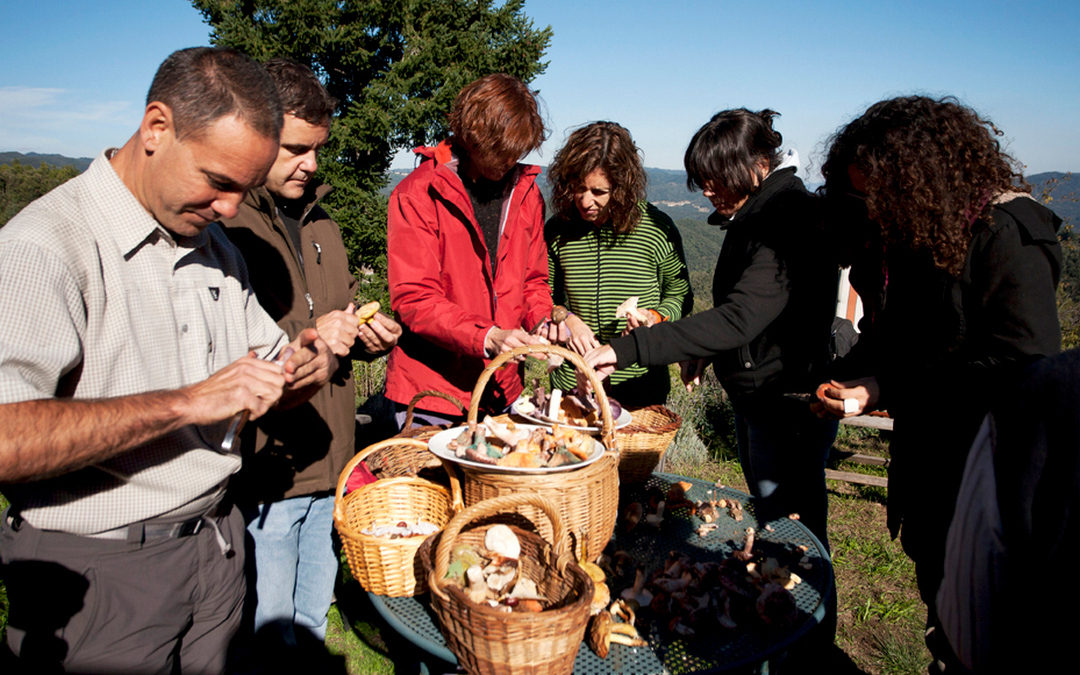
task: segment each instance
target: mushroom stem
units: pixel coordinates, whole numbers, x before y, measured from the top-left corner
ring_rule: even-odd
[[[733,553],[734,557],[742,561],[749,561],[752,557],[752,548],[754,543],[755,535],[755,530],[751,527],[746,529],[746,539],[742,550]]]

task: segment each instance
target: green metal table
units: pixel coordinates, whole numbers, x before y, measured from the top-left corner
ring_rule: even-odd
[[[695,561],[722,561],[743,545],[747,526],[757,530],[755,548],[771,548],[791,559],[797,547],[805,546],[810,568],[797,570],[803,581],[792,590],[798,610],[798,622],[783,629],[731,631],[707,640],[679,638],[664,634],[655,627],[646,627],[641,631],[650,646],[637,648],[613,644],[607,659],[601,659],[584,643],[575,659],[574,672],[579,675],[614,675],[627,672],[635,675],[701,673],[741,671],[767,673],[769,660],[783,653],[824,618],[827,599],[835,592],[831,563],[827,551],[812,533],[798,521],[785,518],[758,524],[750,497],[742,492],[673,474],[654,473],[645,485],[625,491],[624,500],[642,499],[649,490],[665,493],[674,482],[689,482],[692,486],[687,496],[694,501],[704,500],[709,489],[719,498],[736,499],[745,505],[744,519],[738,523],[724,512],[715,523],[718,527],[703,538],[696,533],[702,521],[683,509],[668,510],[661,528],[639,526],[629,533],[617,532],[612,546],[628,552],[637,563],[649,569],[662,564],[671,550],[688,553]],[[373,606],[393,629],[443,668],[457,661],[448,649],[424,595],[413,598],[392,598],[369,594]]]

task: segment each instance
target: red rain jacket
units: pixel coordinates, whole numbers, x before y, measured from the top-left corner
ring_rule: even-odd
[[[385,395],[393,401],[407,404],[416,393],[431,388],[457,397],[467,408],[475,383],[489,359],[484,358],[484,339],[490,328],[533,330],[550,313],[552,302],[549,288],[546,246],[543,238],[544,202],[535,180],[540,167],[519,164],[511,193],[503,206],[496,272],[492,277],[490,258],[469,197],[456,171],[457,161],[446,141],[435,147],[416,148],[422,163],[394,189],[388,205],[388,263],[391,306],[405,331],[389,358]],[[483,410],[500,410],[517,398],[522,389],[521,368],[510,365],[495,372],[486,389]],[[452,415],[458,413],[451,404],[431,396],[419,404],[421,408]]]

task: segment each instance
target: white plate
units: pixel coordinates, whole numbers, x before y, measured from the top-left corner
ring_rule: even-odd
[[[548,427],[552,426],[555,422],[544,416],[539,415],[536,411],[529,413],[524,413],[519,410],[519,404],[528,400],[520,398],[511,405],[511,411],[515,414],[525,418],[540,425]],[[621,413],[613,420],[614,424],[614,429],[617,430],[630,425],[632,421],[632,415],[627,409],[622,408]],[[580,431],[589,432],[598,432],[602,430],[599,426],[579,426],[571,424],[564,424],[569,428]]]
[[[603,455],[604,447],[602,443],[593,437],[594,451],[589,457],[578,463],[553,467],[528,468],[520,467],[512,467],[488,464],[457,457],[454,451],[448,447],[449,442],[459,436],[466,427],[460,426],[440,431],[429,440],[429,448],[437,456],[456,463],[493,472],[504,473],[537,473],[541,474],[570,471],[585,467],[598,459]],[[549,428],[545,425],[517,425],[527,429],[540,428]]]

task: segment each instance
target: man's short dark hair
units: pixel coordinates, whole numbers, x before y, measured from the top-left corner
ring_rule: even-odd
[[[235,115],[260,134],[268,138],[279,139],[282,122],[282,109],[274,84],[262,66],[238,51],[226,48],[196,47],[174,51],[161,65],[156,73],[147,96],[147,105],[155,101],[166,104],[172,112],[175,134],[181,139],[204,130],[219,118]]]
[[[265,68],[276,87],[284,113],[292,115],[316,126],[327,126],[336,108],[336,100],[330,96],[313,71],[307,66],[288,59],[276,58],[265,63]]]

